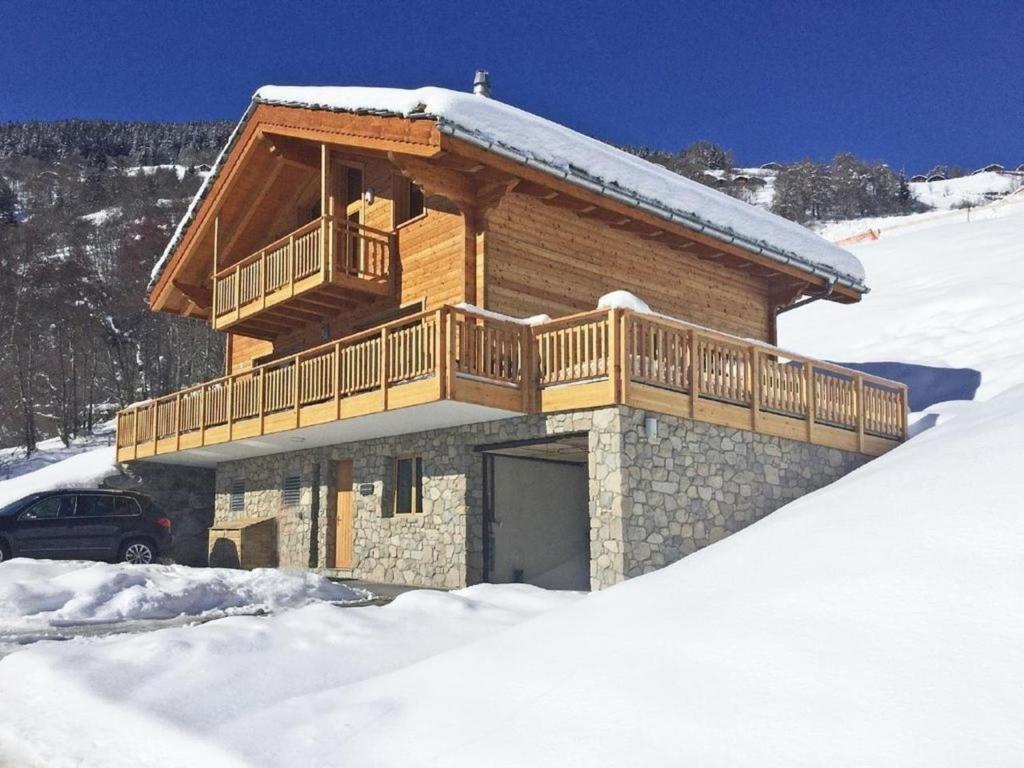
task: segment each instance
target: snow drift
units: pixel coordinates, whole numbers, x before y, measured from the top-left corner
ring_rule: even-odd
[[[214,568],[196,569],[183,566],[109,564],[96,562],[32,560],[18,558],[0,564],[0,632],[86,624],[175,618],[181,616],[206,616],[244,610],[276,610],[304,605],[317,601],[351,602],[366,599],[369,593],[332,582],[312,573],[262,569],[247,571]]]

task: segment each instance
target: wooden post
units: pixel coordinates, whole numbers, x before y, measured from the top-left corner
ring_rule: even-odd
[[[216,327],[216,320],[218,313],[218,292],[217,288],[218,282],[216,277],[219,270],[219,213],[214,219],[213,267],[211,313],[211,327]]]
[[[446,312],[444,308],[439,308],[435,314],[435,359],[438,393],[438,398],[444,400],[447,396],[447,370],[448,366],[447,345]]]
[[[625,375],[622,357],[622,345],[624,332],[619,325],[620,310],[613,308],[608,311],[608,345],[607,374],[609,385],[609,396],[611,404],[621,404],[623,401],[621,393],[621,383]]]
[[[333,213],[333,206],[330,181],[331,170],[330,153],[326,144],[321,144],[321,240],[320,247],[322,280],[327,283],[333,279],[333,234],[330,217]]]
[[[804,360],[803,364],[805,376],[805,386],[807,401],[806,409],[807,413],[807,442],[813,442],[813,435],[816,416],[816,381],[814,373],[813,364],[806,360]]]
[[[691,364],[690,375],[690,409],[691,419],[697,419],[698,402],[700,395],[700,372],[699,349],[699,339],[695,330],[691,330],[689,334],[690,348],[690,360]]]
[[[154,400],[151,406],[152,416],[151,420],[152,438],[152,449],[154,457],[157,453],[158,429],[159,405],[159,400]]]
[[[760,351],[756,346],[751,348],[751,425],[754,432],[759,431],[760,424],[761,390],[761,372]]]
[[[902,441],[909,439],[909,413],[908,390],[904,384],[899,390],[900,394],[901,414],[901,429]]]
[[[448,357],[446,364],[445,377],[446,381],[445,385],[446,397],[450,399],[456,399],[456,361],[458,353],[455,340],[455,334],[456,316],[450,307],[445,307],[445,321],[446,349]]]
[[[340,391],[340,371],[341,349],[340,342],[336,342],[333,346],[332,351],[332,394],[335,405],[335,420],[340,419],[340,402],[341,398]]]
[[[864,453],[864,426],[865,417],[864,386],[863,375],[859,372],[854,375],[855,386],[856,406],[856,427],[858,451]]]
[[[387,410],[388,406],[388,329],[386,325],[381,329],[380,348],[380,383],[382,410]]]
[[[619,365],[618,402],[624,404],[628,402],[633,370],[633,363],[636,351],[632,347],[632,330],[633,316],[629,310],[619,309],[617,313],[618,324],[614,327],[613,332],[618,334],[619,358]]]
[[[206,398],[207,392],[206,385],[202,385],[200,389],[200,409],[199,418],[200,446],[205,445],[206,411]]]
[[[534,347],[534,330],[532,326],[522,325],[519,333],[521,349],[520,364],[520,380],[522,409],[524,413],[532,413],[536,411],[535,396],[537,388],[537,365]]]
[[[258,406],[259,432],[260,436],[264,433],[265,415],[265,376],[266,372],[265,368],[261,367],[258,374],[259,378],[258,391]]]
[[[181,424],[181,392],[179,391],[175,396],[175,449],[176,451],[180,449]]]
[[[233,412],[234,390],[234,380],[232,376],[229,376],[226,381],[227,388],[226,397],[226,414],[228,434],[228,440],[233,439],[232,429],[233,427]]]
[[[295,279],[296,271],[296,261],[295,240],[294,233],[289,235],[288,248],[288,258],[287,262],[289,271],[288,278],[288,293],[289,297],[294,296]]]
[[[300,383],[301,361],[299,355],[295,355],[293,362],[293,404],[295,423],[297,429],[299,425],[300,409]]]
[[[132,443],[136,450],[139,442],[139,416],[140,410],[137,406],[133,412],[133,430]]]

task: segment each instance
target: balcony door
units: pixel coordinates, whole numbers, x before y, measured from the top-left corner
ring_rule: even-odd
[[[342,164],[339,168],[342,210],[338,212],[339,216],[348,222],[349,226],[340,232],[338,245],[339,249],[338,256],[342,273],[356,274],[363,271],[365,266],[362,239],[359,235],[359,228],[364,222],[364,187],[363,172],[361,168]]]

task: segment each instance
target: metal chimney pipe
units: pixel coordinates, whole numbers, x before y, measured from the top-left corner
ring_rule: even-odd
[[[477,95],[490,98],[491,94],[489,71],[478,68],[475,73],[473,84],[473,93]]]

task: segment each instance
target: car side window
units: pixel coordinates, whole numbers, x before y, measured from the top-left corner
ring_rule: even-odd
[[[114,503],[114,515],[119,516],[135,516],[141,513],[138,503],[134,499],[125,496],[115,498]]]
[[[20,514],[19,519],[24,520],[40,520],[55,519],[59,516],[69,516],[74,508],[74,496],[50,496],[37,502]]]
[[[75,517],[105,517],[114,515],[114,497],[103,495],[96,495],[82,495],[78,497],[78,502]]]

